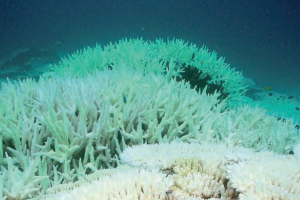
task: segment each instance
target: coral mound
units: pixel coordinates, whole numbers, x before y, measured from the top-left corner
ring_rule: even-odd
[[[171,144],[149,145],[142,145],[128,148],[119,156],[124,163],[140,168],[151,169],[159,169],[173,178],[174,184],[171,189],[173,199],[272,199],[297,199],[300,195],[300,168],[299,170],[300,159],[296,157],[279,155],[271,152],[266,152],[256,153],[252,150],[239,147],[227,147],[223,144],[207,144],[203,145],[172,142]]]
[[[243,77],[241,73],[232,68],[225,62],[223,57],[218,58],[215,51],[211,52],[205,47],[199,48],[195,45],[189,43],[179,39],[167,40],[158,39],[153,42],[140,39],[122,39],[117,43],[108,45],[103,47],[98,45],[94,48],[89,47],[79,51],[62,60],[59,64],[54,66],[53,71],[60,76],[67,74],[71,74],[75,76],[82,76],[88,73],[94,73],[95,70],[102,70],[106,68],[113,69],[118,69],[124,65],[128,70],[133,69],[145,73],[166,74],[166,70],[170,72],[165,78],[175,77],[177,81],[187,81],[194,88],[203,90],[206,86],[209,93],[214,93],[216,90],[221,93],[223,99],[229,97],[232,101],[239,100],[244,95],[246,87],[243,83]]]

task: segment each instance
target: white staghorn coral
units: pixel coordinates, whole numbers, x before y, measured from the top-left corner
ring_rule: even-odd
[[[282,154],[287,154],[291,152],[295,144],[299,138],[299,130],[296,129],[292,120],[279,120],[275,117],[267,114],[266,110],[256,107],[254,108],[246,105],[231,109],[219,115],[212,115],[207,122],[203,124],[202,129],[204,133],[202,141],[227,141],[229,145],[240,145],[249,148],[253,148],[258,151],[267,150]]]
[[[166,69],[170,72],[165,78],[180,75],[179,77],[195,86],[191,82],[195,83],[186,76],[193,74],[193,78],[199,82],[195,84],[199,86],[199,83],[206,78],[207,82],[204,86],[209,84],[213,87],[219,84],[221,90],[233,100],[240,100],[244,94],[246,88],[243,83],[243,77],[241,73],[232,68],[225,62],[223,57],[218,58],[216,51],[211,52],[205,47],[200,48],[181,39],[166,40],[158,39],[152,42],[141,39],[123,39],[116,43],[103,46],[98,45],[94,48],[87,47],[74,53],[67,58],[63,59],[59,64],[53,67],[55,74],[61,75],[70,74],[77,76],[83,76],[88,73],[92,73],[96,70],[102,70],[105,68],[114,68],[119,69],[120,66],[125,65],[128,70],[134,69],[145,73],[165,74]]]
[[[235,146],[252,147],[257,151],[266,150],[288,154],[294,147],[295,154],[299,156],[299,151],[293,146],[299,141],[299,133],[291,121],[279,121],[274,117],[267,115],[262,109],[245,106],[232,109],[230,101],[242,98],[245,89],[242,85],[242,76],[226,64],[222,58],[218,59],[215,52],[211,53],[205,48],[198,49],[195,45],[188,45],[181,40],[148,42],[137,40],[123,40],[115,45],[109,45],[102,49],[98,46],[94,49],[89,48],[71,56],[60,63],[54,74],[46,75],[36,82],[30,79],[23,81],[2,83],[0,99],[0,198],[24,199],[34,197],[48,188],[74,182],[102,168],[113,168],[119,165],[119,156],[125,148],[122,161],[137,167],[162,170],[172,174],[172,180],[176,182],[172,189],[163,192],[168,196],[180,199],[216,198],[220,195],[227,198],[236,198],[237,194],[227,181],[225,167],[230,163],[245,162],[255,157],[252,150],[246,150]],[[174,140],[185,142],[192,141],[203,143],[226,143],[226,145],[207,144],[205,145],[176,143],[166,144]],[[161,145],[142,148],[132,146],[143,144],[157,144]],[[121,192],[141,188],[128,188],[115,194],[130,198]],[[131,152],[131,147],[135,150],[140,149],[139,153]],[[102,179],[109,182],[115,179]],[[100,187],[106,184],[100,181]],[[118,185],[124,189],[127,185]],[[269,153],[263,156],[273,156]],[[144,183],[146,187],[153,187]],[[159,156],[153,157],[156,152]]]
[[[39,186],[40,181],[48,178],[48,176],[36,176],[35,174],[37,170],[38,162],[41,162],[37,157],[33,160],[27,159],[27,157],[20,155],[17,151],[15,156],[21,158],[23,162],[21,164],[22,171],[17,167],[13,165],[13,159],[9,157],[6,159],[8,167],[6,168],[2,167],[3,175],[0,171],[0,199],[2,200],[7,198],[15,200],[24,199],[29,198],[27,197],[32,197],[38,194],[40,189]]]
[[[0,140],[1,150],[8,149],[8,156],[13,157],[12,149],[24,156],[39,156],[41,161],[36,168],[36,175],[43,176],[50,174],[48,179],[39,182],[41,188],[45,188],[63,183],[75,181],[87,173],[91,173],[102,167],[114,167],[117,163],[117,155],[128,145],[140,144],[146,141],[150,143],[154,143],[172,140],[177,137],[184,141],[199,137],[199,122],[215,111],[219,112],[224,107],[223,103],[218,104],[218,94],[208,95],[195,91],[186,83],[172,80],[168,81],[161,76],[150,74],[143,76],[137,72],[121,71],[119,68],[118,73],[114,70],[107,70],[82,78],[68,78],[64,79],[56,78],[46,80],[42,79],[38,82],[29,80],[15,84],[3,84],[2,89],[0,116],[1,122],[0,127],[1,135]],[[6,165],[6,158],[0,153],[0,163]],[[16,157],[14,164],[19,167],[22,161]],[[179,98],[182,94],[186,98]]]

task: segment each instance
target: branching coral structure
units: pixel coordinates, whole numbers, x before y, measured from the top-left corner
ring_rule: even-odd
[[[171,141],[175,138],[180,138],[184,141],[197,138],[199,134],[200,122],[215,111],[220,112],[224,104],[218,104],[217,98],[219,94],[209,95],[195,91],[187,83],[172,81],[168,82],[163,76],[155,76],[151,74],[144,76],[139,73],[117,70],[109,70],[82,78],[67,78],[63,80],[58,78],[48,79],[42,79],[38,82],[29,80],[16,84],[2,84],[1,108],[1,150],[0,161],[3,166],[7,166],[7,171],[14,171],[13,166],[25,173],[28,167],[24,163],[24,159],[39,159],[38,164],[28,170],[35,172],[31,173],[31,178],[49,176],[36,184],[29,185],[32,196],[43,189],[63,183],[75,181],[81,177],[103,167],[108,168],[116,166],[118,154],[127,146],[145,143],[154,143]],[[4,169],[3,181],[5,190],[3,194],[16,193],[15,184]],[[13,159],[11,166],[9,159]]]
[[[118,68],[125,65],[126,69],[133,69],[146,73],[165,74],[167,69],[170,73],[165,77],[176,77],[176,80],[180,81],[184,80],[189,82],[193,88],[200,89],[207,87],[207,92],[214,93],[216,89],[222,94],[221,98],[225,99],[228,98],[231,102],[235,102],[241,99],[246,91],[246,87],[243,83],[243,77],[241,73],[232,68],[225,62],[223,57],[218,58],[215,51],[211,52],[205,47],[199,48],[195,45],[189,43],[179,39],[167,40],[158,39],[153,42],[140,39],[121,39],[118,43],[105,46],[98,45],[94,48],[88,47],[75,53],[64,59],[57,65],[53,66],[53,71],[60,76],[67,74],[71,74],[75,76],[81,76],[89,73],[93,73],[96,69],[101,70],[105,68]]]
[[[17,82],[2,82],[0,93],[0,200],[10,199],[14,200],[50,198],[68,199],[77,197],[83,199],[119,199],[170,199],[233,198],[242,197],[246,199],[250,193],[260,194],[255,185],[246,185],[234,171],[240,171],[239,166],[247,165],[251,174],[251,162],[260,161],[253,158],[253,151],[271,151],[263,156],[276,157],[270,152],[296,155],[277,161],[299,158],[299,132],[292,120],[281,120],[269,115],[262,109],[232,102],[243,99],[242,75],[229,67],[222,58],[217,59],[215,52],[211,53],[205,48],[198,48],[194,45],[189,45],[181,40],[147,42],[137,38],[137,40],[122,40],[115,45],[111,44],[102,48],[98,46],[77,52],[54,67],[54,72],[45,74],[37,81],[30,79]],[[136,168],[128,171],[119,171],[92,179],[90,177],[106,168],[114,168],[124,164],[130,165]],[[90,192],[90,188],[96,189],[99,193]],[[289,196],[297,189],[289,189]],[[84,185],[78,191],[79,183]],[[110,189],[119,190],[114,194]],[[126,182],[132,176],[132,182]],[[62,188],[64,195],[57,188]],[[171,143],[175,140],[181,143]],[[119,179],[123,182],[115,183]],[[292,166],[283,164],[288,168]],[[283,183],[280,187],[285,188]]]

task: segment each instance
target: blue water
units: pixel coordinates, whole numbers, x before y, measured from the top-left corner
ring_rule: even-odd
[[[211,50],[216,50],[220,56],[225,56],[227,61],[233,67],[243,72],[245,76],[254,80],[259,87],[270,86],[275,90],[291,92],[300,88],[300,0],[231,0],[227,1],[219,0],[210,1],[196,0],[185,1],[181,0],[146,0],[142,1],[134,0],[58,0],[0,0],[0,59],[8,59],[13,52],[25,48],[52,50],[62,56],[88,45],[93,46],[97,42],[104,44],[117,41],[122,38],[139,37],[146,39],[164,38],[171,37],[182,38],[200,46],[204,44]]]

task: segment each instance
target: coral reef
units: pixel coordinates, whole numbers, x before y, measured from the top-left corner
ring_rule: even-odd
[[[270,151],[282,154],[294,154],[293,159],[299,158],[299,132],[292,120],[281,120],[267,114],[265,110],[258,107],[243,106],[246,87],[243,83],[243,76],[227,65],[222,58],[218,58],[215,52],[210,52],[204,47],[200,49],[181,40],[164,41],[159,39],[154,42],[128,39],[104,47],[98,46],[80,51],[61,61],[59,65],[53,67],[53,71],[45,74],[38,81],[31,79],[1,82],[0,111],[0,200],[8,199],[75,198],[74,195],[83,199],[105,198],[170,199],[232,198],[236,198],[241,194],[257,193],[253,186],[239,188],[239,180],[232,171],[239,171],[238,166],[233,170],[234,164],[256,161],[253,151]],[[105,168],[114,168],[124,163],[139,168],[126,171],[118,171],[94,178],[89,178]],[[93,198],[90,188],[99,192]],[[109,190],[119,188],[118,192],[112,194]],[[119,185],[114,182],[119,179],[125,180]],[[81,189],[76,190],[79,183],[83,185]],[[175,140],[185,143],[169,143]],[[273,157],[272,152],[263,155]],[[127,182],[128,177],[132,177],[132,182]],[[189,143],[193,141],[202,144]],[[233,168],[227,168],[230,163]],[[111,186],[105,189],[106,184]],[[129,193],[135,194],[133,198]],[[248,150],[241,147],[254,149]]]
[[[118,168],[113,170],[100,170],[82,180],[75,183],[62,185],[56,189],[50,189],[45,196],[46,199],[139,199],[144,199],[159,200],[157,199],[181,200],[224,199],[231,200],[242,199],[246,200],[255,199],[292,199],[296,200],[300,194],[300,186],[299,169],[300,159],[296,157],[292,156],[279,155],[268,151],[258,153],[242,147],[228,147],[224,144],[208,144],[184,143],[177,141],[169,143],[148,145],[146,144],[130,147],[128,147],[120,156],[122,164],[127,164],[131,166],[122,165]]]

